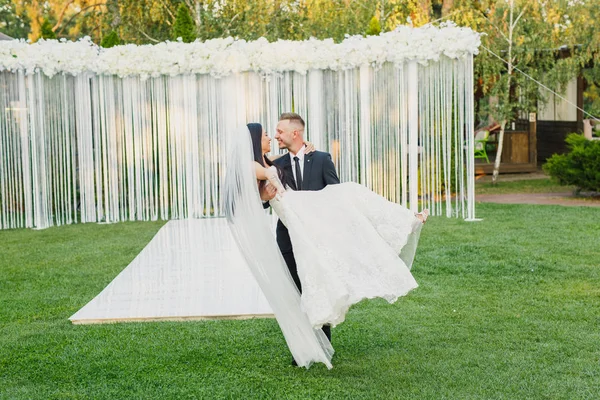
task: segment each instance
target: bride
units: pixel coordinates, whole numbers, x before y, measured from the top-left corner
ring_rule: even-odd
[[[361,185],[354,183],[331,184],[318,191],[295,191],[282,185],[283,175],[266,155],[270,149],[270,139],[261,126],[258,134],[253,134],[245,127],[230,142],[227,174],[224,189],[225,210],[234,236],[239,246],[272,308],[298,365],[308,367],[313,362],[323,362],[330,368],[333,349],[320,328],[327,324],[334,326],[342,322],[350,306],[364,299],[379,297],[391,302],[418,286],[409,269],[413,258],[421,227],[427,216],[426,212],[416,215],[404,207],[390,202]],[[303,294],[298,290],[271,233],[260,204],[259,189],[271,184],[278,193],[269,203],[288,230],[293,247]],[[258,124],[248,124],[253,132]]]

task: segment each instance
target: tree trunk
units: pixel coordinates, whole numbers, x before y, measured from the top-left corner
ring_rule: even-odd
[[[57,32],[56,31],[60,26],[64,18],[64,16],[68,8],[74,1],[75,0],[70,0],[64,5],[61,11],[57,21],[55,25],[52,29],[53,32]]]
[[[441,14],[442,12],[442,17],[449,15],[453,6],[454,0],[443,0],[442,3],[442,7]]]
[[[202,23],[201,16],[202,15],[201,12],[202,12],[201,8],[202,6],[200,2],[198,0],[195,4],[195,11],[196,21],[197,31],[198,35],[200,33],[201,23]]]
[[[109,0],[106,4],[109,15],[113,16],[112,17],[112,20],[110,24],[111,28],[116,31],[121,22],[120,9],[119,5],[118,0]]]
[[[199,32],[198,28],[199,28],[201,21],[200,22],[201,8],[201,2],[196,0],[185,0],[185,3],[187,6],[195,23],[196,27],[196,34],[200,33]]]
[[[421,16],[422,20],[423,18],[423,23],[428,23],[431,19],[431,0],[418,0],[417,3],[417,7]]]
[[[504,113],[509,112],[508,106],[510,102],[510,97],[511,79],[513,70],[512,49],[512,40],[514,28],[513,20],[514,0],[509,0],[510,10],[510,19],[508,37],[508,57],[507,86],[504,98]],[[492,184],[496,186],[499,173],[503,147],[504,134],[507,121],[507,117],[505,113],[501,123],[501,130],[498,137],[498,144],[492,178]]]
[[[492,178],[492,183],[494,186],[497,182],[499,171],[501,157],[503,149],[503,144],[505,128],[507,121],[505,118],[501,123],[500,131],[498,137],[498,144],[495,162],[494,163],[494,168]]]

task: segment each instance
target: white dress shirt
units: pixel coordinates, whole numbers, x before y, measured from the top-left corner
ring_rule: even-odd
[[[304,144],[299,151],[295,154],[289,151],[289,155],[291,160],[292,170],[294,178],[294,180],[297,184],[296,174],[295,163],[294,157],[298,157],[303,183],[304,181],[304,162],[305,150],[306,146]]]

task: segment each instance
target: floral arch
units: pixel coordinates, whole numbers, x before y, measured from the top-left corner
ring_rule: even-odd
[[[0,228],[45,227],[80,222],[175,219],[222,215],[219,187],[226,165],[224,147],[225,133],[246,122],[259,121],[273,134],[279,113],[292,110],[306,117],[308,138],[320,149],[331,152],[342,181],[359,181],[393,201],[416,209],[419,200],[435,214],[470,219],[475,218],[473,140],[473,57],[480,43],[479,33],[447,23],[440,27],[402,28],[372,37],[349,37],[338,45],[331,40],[286,41],[268,42],[263,39],[251,42],[229,38],[190,43],[168,42],[152,45],[123,45],[103,50],[86,39],[75,42],[43,40],[34,44],[16,40],[0,42],[0,148]]]

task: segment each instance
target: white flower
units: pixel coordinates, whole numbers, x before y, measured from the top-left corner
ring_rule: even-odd
[[[291,70],[303,74],[312,69],[346,70],[366,65],[377,67],[389,61],[399,66],[412,59],[423,65],[438,61],[441,57],[460,58],[470,54],[477,54],[480,43],[480,34],[449,22],[437,27],[430,25],[419,28],[400,26],[396,30],[369,37],[347,35],[343,42],[336,44],[331,39],[298,41],[279,40],[271,43],[264,38],[249,42],[228,37],[201,42],[185,43],[181,41],[168,41],[154,45],[138,45],[128,44],[106,49],[96,46],[88,36],[75,42],[63,40],[41,40],[32,44],[22,40],[0,41],[0,71],[23,71],[29,75],[39,69],[49,76],[60,73],[75,75],[85,72],[123,77],[138,76],[142,79],[163,75],[198,74],[209,74],[216,77],[247,71],[254,71],[266,76]]]

